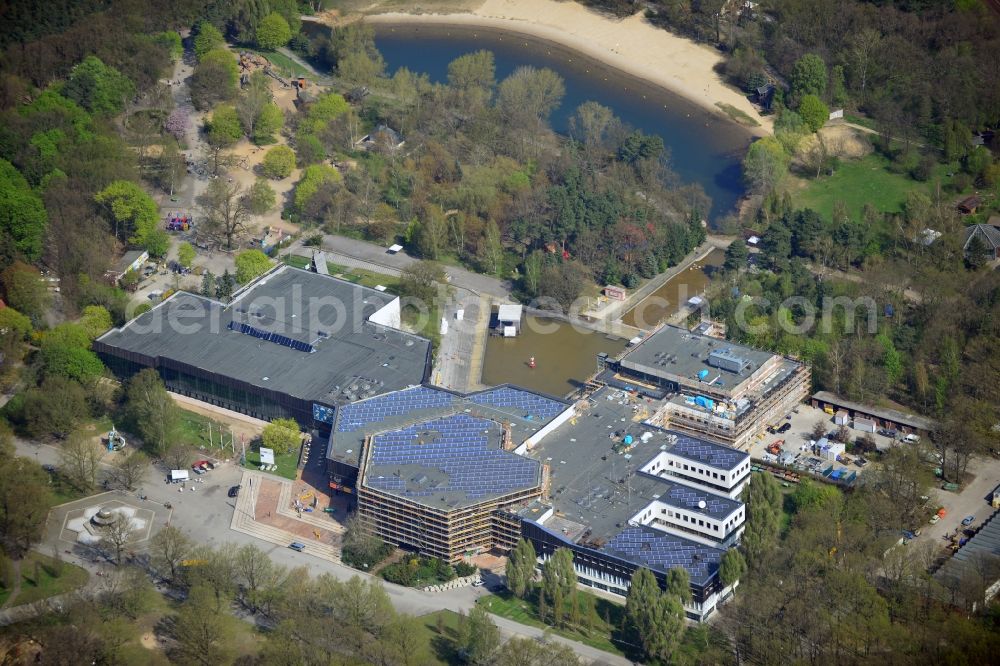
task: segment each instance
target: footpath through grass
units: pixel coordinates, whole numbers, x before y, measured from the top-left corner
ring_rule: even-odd
[[[72,591],[86,584],[89,577],[88,571],[66,561],[58,561],[49,556],[30,551],[20,563],[21,583],[20,591],[10,602],[12,606],[27,604]],[[5,588],[0,580],[0,606],[7,602],[13,589]],[[3,562],[12,573],[14,565],[10,562]]]

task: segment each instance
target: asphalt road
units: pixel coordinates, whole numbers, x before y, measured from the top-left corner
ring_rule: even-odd
[[[225,546],[236,547],[250,542],[261,548],[277,563],[287,567],[306,566],[315,575],[327,573],[341,580],[368,575],[351,568],[268,543],[230,529],[235,503],[227,495],[228,488],[239,481],[244,470],[234,464],[225,464],[203,476],[204,483],[192,484],[197,490],[178,492],[178,486],[165,483],[166,470],[151,469],[141,488],[150,502],[161,504],[168,502],[173,506],[170,523],[190,536],[194,541],[219,547]],[[477,598],[489,594],[489,587],[497,587],[498,581],[487,580],[487,587],[474,588],[470,587],[436,593],[429,593],[388,583],[384,586],[397,610],[414,615],[421,615],[442,609],[470,611]],[[596,664],[631,664],[629,660],[553,635],[550,639],[567,644],[582,658]],[[19,439],[15,443],[18,455],[36,459],[39,463],[58,465],[58,449],[51,445],[41,445]],[[538,639],[543,637],[545,631],[494,616],[494,621],[506,636],[518,636]],[[134,493],[124,496],[108,494],[139,506],[143,503]],[[50,552],[53,544],[63,549],[67,545],[44,542],[36,548],[41,552]],[[164,525],[153,525],[153,534]],[[142,551],[144,544],[139,543],[136,549]]]

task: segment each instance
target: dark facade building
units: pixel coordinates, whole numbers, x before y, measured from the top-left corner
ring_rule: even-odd
[[[229,304],[182,291],[119,328],[110,330],[95,341],[94,348],[107,366],[123,380],[146,368],[156,368],[169,390],[262,419],[293,418],[306,428],[329,428],[337,405],[422,383],[430,375],[430,341],[400,330],[400,306],[398,297],[327,276],[282,265],[239,291]]]

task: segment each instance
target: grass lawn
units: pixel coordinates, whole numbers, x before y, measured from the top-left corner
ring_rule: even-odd
[[[176,437],[178,443],[185,444],[207,450],[221,448],[221,438],[225,438],[225,444],[229,445],[231,437],[229,427],[206,416],[180,408],[180,417]]]
[[[275,454],[275,463],[278,469],[271,473],[293,480],[297,477],[298,449],[285,454]],[[247,449],[244,467],[256,470],[260,469],[260,460],[259,445],[255,444],[252,448]]]
[[[881,155],[873,153],[859,160],[844,161],[833,175],[807,181],[804,187],[791,193],[795,208],[811,208],[819,213],[825,220],[831,220],[835,202],[843,201],[849,214],[860,219],[864,204],[872,204],[879,212],[900,212],[908,191],[917,189],[931,195],[936,181],[940,180],[943,185],[950,181],[946,174],[956,168],[949,165],[937,165],[931,178],[926,182],[921,183],[904,174],[889,172],[889,160]]]
[[[449,610],[443,610],[424,615],[419,617],[421,634],[429,646],[429,652],[435,664],[448,665],[455,665],[463,663],[456,652],[453,644],[457,638],[458,630],[458,614]],[[438,630],[439,616],[441,620],[441,634]]]
[[[276,70],[278,74],[287,77],[297,77],[302,76],[310,79],[315,77],[309,71],[284,54],[278,52],[260,51],[244,48],[246,50],[254,52],[266,57]]]
[[[398,278],[385,274],[354,268],[350,268],[331,262],[327,262],[328,271],[332,275],[353,283],[369,287],[374,287],[378,285],[385,286],[389,292],[393,292],[398,284]],[[297,268],[306,269],[311,265],[311,259],[300,255],[288,255],[283,258],[285,263]]]
[[[625,655],[624,649],[628,647],[622,644],[617,627],[624,612],[624,607],[605,599],[580,590],[577,594],[593,597],[596,610],[592,628],[588,631],[584,627],[556,628],[543,623],[538,617],[533,595],[527,599],[519,599],[507,591],[482,597],[476,602],[493,614],[530,626],[550,629],[554,633],[604,651],[619,655]],[[612,620],[610,624],[605,621],[606,617]]]
[[[50,490],[53,496],[53,505],[58,505],[63,504],[83,498],[99,492],[98,490],[86,491],[82,491],[73,486],[65,476],[57,469],[48,473],[50,478]]]
[[[86,570],[67,562],[58,562],[49,556],[30,551],[21,562],[21,588],[19,593],[12,601],[13,605],[27,604],[77,589],[87,582],[89,575]],[[11,591],[0,585],[0,604],[5,604]]]

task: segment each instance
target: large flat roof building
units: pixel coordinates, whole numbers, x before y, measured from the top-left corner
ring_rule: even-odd
[[[706,618],[726,594],[717,575],[722,554],[738,542],[745,525],[745,506],[736,498],[750,471],[748,454],[643,423],[642,401],[626,393],[605,388],[574,404],[507,385],[468,395],[422,385],[338,407],[326,451],[332,489],[357,496],[357,508],[384,540],[451,561],[491,549],[507,551],[521,538],[530,539],[543,562],[558,548],[571,548],[581,583],[624,596],[636,567],[648,566],[665,586],[670,567],[683,566],[691,575],[693,600],[686,610],[692,618]]]
[[[307,428],[316,421],[330,423],[335,405],[421,383],[429,375],[430,341],[401,330],[399,297],[345,281],[282,265],[240,290],[229,303],[181,291],[119,328],[110,330],[95,341],[94,349],[116,374],[126,378],[146,367],[158,370],[169,390],[261,418],[293,417]]]
[[[778,419],[807,397],[810,386],[810,371],[807,365],[793,359],[666,324],[615,360],[601,359],[607,369],[597,378],[613,385],[628,387],[650,396],[667,399],[654,421],[660,425],[714,440],[730,446],[743,447],[770,422]]]
[[[738,542],[745,525],[745,508],[733,489],[742,487],[749,473],[749,454],[670,431],[664,431],[642,422],[642,403],[625,392],[604,388],[576,405],[576,417],[527,450],[526,455],[550,466],[550,493],[519,512],[524,535],[531,539],[543,560],[560,547],[572,549],[580,580],[587,585],[624,596],[636,567],[647,566],[664,585],[669,568],[679,566],[687,569],[691,579],[693,602],[685,609],[691,618],[702,619],[708,616],[729,591],[722,588],[717,569],[723,553]],[[702,480],[694,471],[675,475],[664,463],[667,458],[716,470],[715,488],[703,483],[690,483],[690,476]]]

